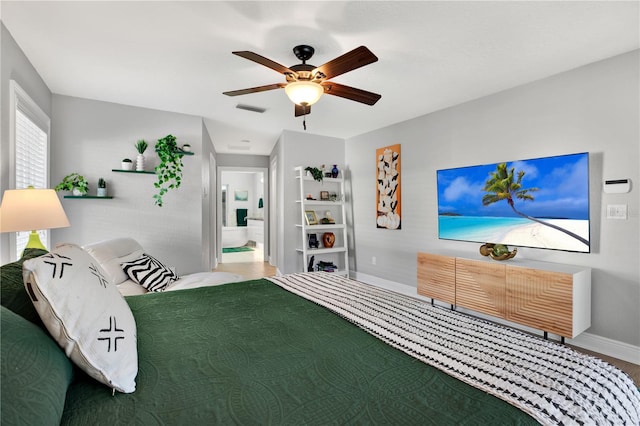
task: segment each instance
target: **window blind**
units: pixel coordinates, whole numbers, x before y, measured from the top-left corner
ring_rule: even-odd
[[[14,124],[15,134],[14,146],[15,158],[14,168],[15,172],[15,189],[22,189],[32,186],[36,188],[48,188],[48,160],[49,120],[31,99],[18,88],[15,92],[15,120]],[[30,231],[16,232],[16,251],[18,255],[22,252],[28,240]],[[40,238],[43,244],[48,247],[50,233],[46,230],[39,230]]]

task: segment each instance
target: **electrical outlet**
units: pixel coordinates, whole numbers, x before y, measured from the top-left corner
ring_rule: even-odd
[[[371,260],[371,264],[374,265],[376,265],[377,260],[375,256],[372,256]]]
[[[609,219],[627,219],[627,206],[628,205],[625,204],[621,205],[607,205],[606,216]]]

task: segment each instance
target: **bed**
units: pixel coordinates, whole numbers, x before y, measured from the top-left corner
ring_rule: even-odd
[[[74,366],[44,329],[28,303],[29,297],[22,284],[21,261],[2,267],[2,421],[7,424],[168,424],[439,424],[607,424],[638,424],[640,401],[638,390],[624,373],[598,359],[578,354],[566,347],[409,298],[324,272],[301,274],[130,296],[124,298],[137,324],[137,355],[136,390],[131,393],[115,392]],[[471,377],[486,370],[473,359],[492,363],[490,353],[454,361],[455,353],[475,353],[467,345],[474,339],[480,348],[500,347],[501,358],[526,341],[526,355],[512,364],[522,369],[527,357],[537,369],[519,374],[531,383],[520,387],[496,374],[479,386]],[[530,397],[538,389],[531,384],[552,388],[565,386],[574,389],[581,400],[568,411],[566,402],[543,403]],[[462,320],[465,338],[447,339],[448,329]],[[543,358],[552,365],[553,373],[544,372]],[[25,256],[40,259],[38,251]]]

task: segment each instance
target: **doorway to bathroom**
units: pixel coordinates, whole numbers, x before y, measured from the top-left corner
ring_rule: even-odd
[[[255,263],[264,263],[268,258],[268,245],[265,244],[268,234],[267,181],[267,168],[258,168],[219,167],[219,192],[218,256],[219,264],[239,264],[234,266],[235,271],[245,263],[247,269],[255,269],[256,265],[248,265]],[[218,270],[225,266],[219,265]]]

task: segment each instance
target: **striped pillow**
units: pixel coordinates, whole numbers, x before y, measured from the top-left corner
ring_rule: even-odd
[[[159,261],[148,254],[144,253],[141,257],[133,261],[121,263],[123,270],[131,279],[150,291],[158,292],[162,291],[170,284],[179,278],[174,272]]]

